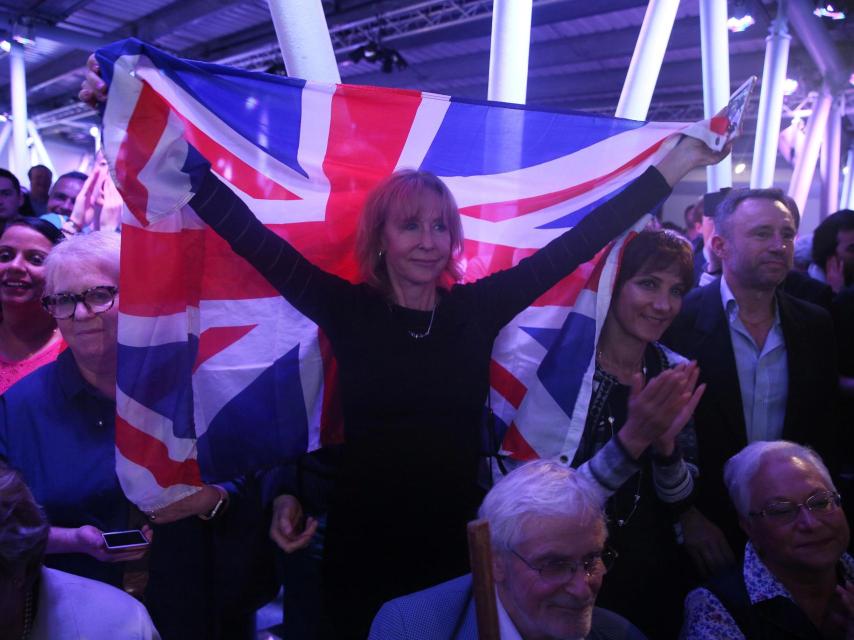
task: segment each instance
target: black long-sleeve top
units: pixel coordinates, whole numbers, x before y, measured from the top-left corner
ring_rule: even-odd
[[[295,308],[319,325],[328,337],[337,360],[346,440],[346,454],[330,516],[328,552],[334,553],[336,527],[343,527],[359,539],[358,529],[380,518],[384,529],[406,537],[405,529],[420,537],[440,535],[439,530],[459,529],[473,514],[480,496],[474,489],[482,414],[488,391],[490,359],[494,341],[501,328],[536,299],[663,200],[671,190],[658,170],[650,168],[626,189],[583,219],[580,223],[513,268],[498,272],[476,282],[441,291],[431,331],[424,339],[413,339],[409,331],[424,332],[432,312],[402,308],[367,284],[354,284],[316,267],[287,242],[256,220],[243,202],[210,173],[189,205],[240,255],[249,261]]]

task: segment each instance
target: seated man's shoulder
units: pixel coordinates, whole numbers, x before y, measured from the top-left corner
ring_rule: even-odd
[[[373,622],[368,640],[389,640],[393,639],[424,640],[432,638],[449,637],[452,630],[458,629],[466,610],[471,602],[472,594],[472,575],[466,575],[414,593],[391,600],[383,605]]]
[[[627,619],[616,613],[606,609],[594,607],[591,631],[588,636],[588,640],[646,640],[646,636]]]
[[[144,640],[160,638],[144,606],[128,594],[110,585],[97,581],[49,568],[42,568],[38,609],[31,636],[32,640],[73,640],[79,639],[95,640],[119,637]]]

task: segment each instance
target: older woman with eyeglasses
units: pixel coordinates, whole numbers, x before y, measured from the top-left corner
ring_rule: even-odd
[[[58,246],[46,259],[44,307],[54,318],[69,348],[55,361],[26,377],[0,398],[0,458],[20,470],[36,499],[43,505],[50,524],[45,565],[121,587],[136,594],[144,588],[146,604],[163,638],[236,639],[254,637],[254,612],[263,601],[266,576],[260,564],[269,565],[255,534],[263,536],[260,507],[255,508],[255,488],[252,477],[221,485],[206,485],[178,507],[157,515],[155,535],[146,567],[126,563],[141,558],[147,549],[128,551],[109,550],[101,532],[141,528],[151,538],[146,518],[126,499],[116,475],[116,419],[119,269],[119,236],[114,232],[100,231],[69,238]],[[147,587],[140,573],[147,572]]]
[[[131,506],[120,489],[115,474],[115,394],[118,306],[119,235],[101,232],[73,238],[56,246],[46,259],[44,309],[53,317],[68,347],[56,360],[22,379],[0,399],[0,456],[22,472],[38,501],[43,505],[51,525],[47,547],[47,565],[121,587],[123,570],[121,563],[143,557],[145,550],[117,552],[107,550],[101,532],[129,529]]]
[[[692,640],[751,639],[755,638],[794,639],[854,638],[854,559],[845,552],[849,543],[849,529],[838,494],[827,469],[818,455],[808,448],[786,441],[752,443],[727,462],[724,478],[744,531],[748,536],[743,566],[715,578],[704,587],[691,592],[686,599],[686,617],[681,638]]]

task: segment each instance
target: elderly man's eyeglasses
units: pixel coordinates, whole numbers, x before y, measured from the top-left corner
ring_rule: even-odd
[[[787,500],[781,500],[770,503],[760,511],[748,513],[751,517],[763,517],[770,522],[782,524],[787,524],[795,522],[802,507],[814,514],[820,514],[834,511],[841,506],[841,497],[839,493],[832,491],[825,491],[812,495],[802,503],[797,503]]]
[[[42,297],[42,304],[49,314],[57,319],[66,319],[72,317],[75,313],[77,304],[82,302],[88,311],[94,314],[99,314],[108,311],[113,305],[118,291],[118,287],[102,285],[89,288],[79,294],[64,292]]]
[[[543,581],[554,584],[568,582],[573,578],[580,567],[584,569],[585,575],[589,578],[604,575],[613,565],[618,555],[613,549],[607,548],[600,552],[592,554],[580,561],[562,560],[556,560],[548,561],[537,566],[533,565],[511,547],[506,548],[529,568],[538,573]]]

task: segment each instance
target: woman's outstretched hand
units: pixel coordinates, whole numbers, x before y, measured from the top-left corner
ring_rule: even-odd
[[[702,141],[692,137],[683,135],[672,149],[655,166],[672,188],[693,169],[718,163],[729,154],[732,148],[732,142],[727,143],[721,151],[715,151]]]
[[[94,54],[89,56],[86,64],[87,72],[77,97],[83,102],[97,109],[98,104],[106,102],[107,98],[107,86],[100,75],[100,67],[96,59]]]
[[[705,389],[705,385],[696,386],[700,370],[694,362],[679,365],[663,372],[651,380],[644,387],[642,376],[637,373],[633,380],[628,405],[628,417],[626,423],[618,434],[621,443],[633,458],[637,459],[652,445],[659,454],[667,456],[673,453],[676,437],[688,422]]]

